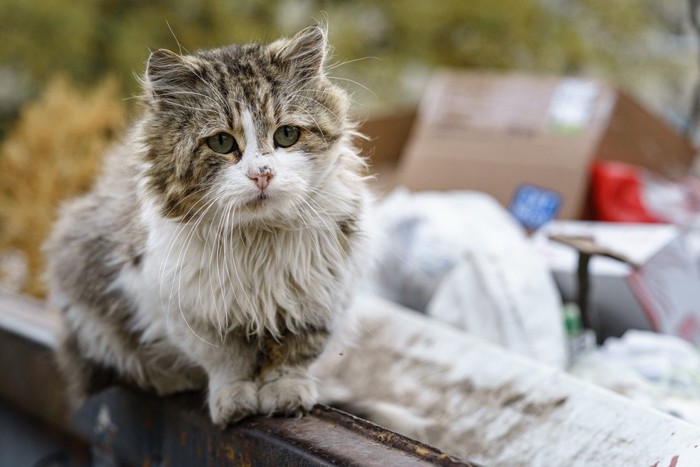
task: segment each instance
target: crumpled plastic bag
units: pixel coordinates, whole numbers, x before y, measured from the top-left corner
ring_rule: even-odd
[[[393,301],[436,318],[509,349],[558,367],[565,367],[567,357],[560,298],[546,264],[533,247],[516,221],[491,197],[482,193],[461,191],[412,193],[398,189],[380,204],[376,214],[385,235],[373,284],[373,291]]]
[[[689,343],[675,336],[660,334],[647,331],[629,330],[620,338],[608,338],[603,346],[583,357],[570,369],[571,373],[593,383],[597,384],[695,424],[700,425],[700,350]]]
[[[672,223],[681,227],[697,229],[700,227],[700,179],[687,173],[672,179],[662,176],[642,167],[615,161],[596,161],[592,168],[592,199],[596,220],[610,222],[659,223]]]

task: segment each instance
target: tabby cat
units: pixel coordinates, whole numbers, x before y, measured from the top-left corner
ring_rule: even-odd
[[[53,232],[45,246],[51,304],[62,311],[65,330],[58,356],[76,399],[97,388],[105,374],[162,394],[207,387],[210,418],[222,426],[252,414],[298,415],[307,412],[317,400],[317,391],[307,369],[324,347],[352,295],[353,286],[366,264],[365,208],[367,201],[363,161],[353,145],[354,127],[348,116],[348,96],[330,81],[325,69],[328,51],[326,29],[313,25],[293,37],[268,44],[235,45],[183,55],[160,49],[149,55],[144,81],[144,113],[121,143],[106,157],[105,168],[91,192],[64,205]]]

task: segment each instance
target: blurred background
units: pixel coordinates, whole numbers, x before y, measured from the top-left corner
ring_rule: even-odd
[[[269,42],[280,36],[288,36],[316,20],[326,20],[334,49],[335,75],[358,83],[348,82],[360,111],[415,104],[428,77],[436,67],[464,68],[517,69],[544,73],[571,74],[605,78],[625,88],[680,126],[688,112],[692,84],[696,78],[696,42],[691,32],[687,0],[623,0],[612,2],[601,0],[470,0],[443,0],[437,5],[417,0],[370,1],[366,0],[234,0],[159,0],[148,2],[128,0],[61,0],[33,1],[1,0],[0,13],[4,39],[0,43],[0,114],[4,135],[26,101],[36,97],[53,77],[64,74],[81,91],[95,85],[109,75],[120,84],[116,93],[121,99],[139,93],[134,74],[141,74],[149,49],[164,47],[177,50],[176,38],[188,51],[231,43],[256,41]]]
[[[439,68],[507,70],[522,70],[534,73],[593,77],[628,91],[678,130],[688,129],[694,85],[697,79],[697,42],[689,19],[692,0],[619,0],[499,0],[443,0],[438,5],[420,0],[384,1],[350,0],[158,0],[147,2],[128,0],[58,0],[36,1],[0,0],[0,22],[3,26],[0,57],[0,285],[42,296],[40,245],[46,235],[60,200],[87,190],[99,165],[99,156],[138,112],[138,85],[149,51],[158,48],[194,50],[232,43],[269,42],[281,36],[290,36],[300,29],[319,20],[327,23],[333,48],[332,73],[352,94],[359,117],[415,107],[432,73]]]
[[[384,150],[393,165],[424,161],[403,173],[403,180],[425,183],[432,165],[441,184],[447,178],[437,156],[460,156],[463,165],[449,174],[460,186],[408,186],[414,193],[398,191],[382,201],[383,220],[393,239],[412,239],[386,249],[376,294],[575,374],[700,425],[700,288],[700,165],[695,164],[700,112],[699,27],[693,13],[700,11],[700,0],[385,0],[0,0],[0,291],[44,297],[42,247],[61,201],[90,189],[104,152],[139,113],[139,83],[149,51],[160,48],[189,51],[235,43],[271,42],[319,21],[327,23],[333,52],[328,69],[338,84],[351,91],[357,119],[382,122],[376,133],[395,146]],[[685,321],[672,330],[650,326],[625,281],[633,266],[614,277],[609,304],[591,295],[590,305],[615,318],[634,316],[648,329],[666,334],[637,333],[607,347],[596,347],[607,336],[585,319],[589,301],[585,292],[575,304],[565,292],[591,280],[607,280],[594,267],[575,278],[582,258],[610,253],[606,249],[585,253],[563,245],[562,267],[550,244],[552,230],[530,237],[541,223],[555,218],[653,223],[650,229],[566,224],[560,230],[579,240],[582,232],[607,249],[612,238],[627,257],[644,251],[647,280],[640,289],[663,297],[661,311],[678,310]],[[488,75],[492,88],[476,80],[430,88],[429,81],[444,69],[519,72],[541,76],[514,86]],[[443,120],[431,120],[414,109],[425,95],[441,98]],[[455,150],[438,150],[447,132],[422,131],[451,117],[461,125],[451,127]],[[11,416],[0,412],[0,440],[11,446],[21,421],[4,422]],[[624,216],[612,219],[591,208],[591,192]],[[671,166],[674,150],[683,157],[682,172],[662,173],[653,166]],[[423,195],[420,189],[482,190],[488,197],[475,193]],[[626,162],[633,167],[608,166],[607,180],[590,168],[600,162]],[[669,269],[652,262],[679,265],[668,281],[661,276]],[[370,150],[374,171],[379,165],[380,143]],[[613,337],[640,326],[620,319],[623,325]],[[678,246],[694,233],[692,254]],[[493,277],[494,291],[482,286],[477,277]],[[467,414],[450,410],[445,425]],[[367,363],[384,352],[368,347]],[[531,215],[538,223],[527,224],[517,213]],[[348,384],[364,380],[344,371]],[[0,318],[15,306],[4,305],[0,299]],[[365,374],[392,375],[381,367]],[[14,364],[20,375],[33,373],[19,364]],[[457,433],[458,447],[464,445],[465,433]],[[550,125],[556,118],[569,123],[577,125]],[[501,190],[500,205],[489,198]],[[420,137],[403,147],[411,133]],[[519,192],[523,181],[533,190]],[[603,125],[590,115],[603,115]],[[563,77],[594,78],[591,82]]]

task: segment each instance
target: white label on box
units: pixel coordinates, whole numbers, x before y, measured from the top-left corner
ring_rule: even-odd
[[[582,79],[569,78],[562,81],[556,88],[553,95],[548,112],[549,122],[549,127],[555,131],[567,133],[578,132],[586,126],[591,118],[595,101],[598,94],[598,87],[594,82]]]

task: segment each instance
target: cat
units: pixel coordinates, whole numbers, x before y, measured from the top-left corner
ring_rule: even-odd
[[[308,412],[317,400],[317,388],[307,369],[322,351],[352,297],[353,288],[365,268],[369,238],[365,230],[368,198],[365,162],[352,143],[358,135],[349,114],[349,96],[330,80],[326,70],[328,47],[326,27],[319,24],[269,44],[235,45],[183,55],[162,49],[150,53],[143,82],[145,110],[120,145],[106,156],[104,170],[90,193],[63,206],[45,248],[50,305],[61,310],[65,330],[56,356],[77,401],[112,378],[163,394],[205,387],[212,422],[224,426],[254,414],[295,416]]]

